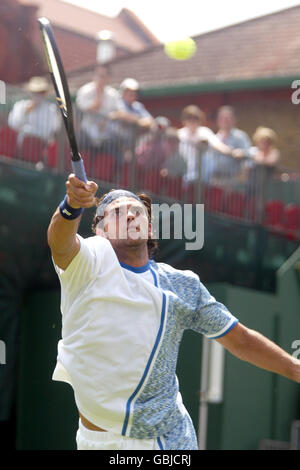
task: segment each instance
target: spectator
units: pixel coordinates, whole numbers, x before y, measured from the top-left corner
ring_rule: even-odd
[[[202,164],[201,171],[202,177],[205,181],[209,180],[210,174],[210,157],[208,149],[212,148],[226,155],[232,155],[232,148],[221,142],[219,138],[215,135],[211,129],[202,125],[205,118],[203,111],[198,107],[194,105],[189,105],[183,109],[181,116],[183,127],[177,131],[180,141],[180,152],[186,160],[187,166],[187,171],[184,177],[184,181],[188,184],[193,183],[198,180],[199,168],[199,154],[202,153]]]
[[[236,125],[236,118],[234,109],[230,106],[223,106],[218,110],[217,119],[217,123],[218,129],[217,135],[222,142],[234,149],[239,149],[242,151],[240,153],[244,155],[249,155],[249,150],[251,146],[251,142],[249,137],[247,133],[235,127]]]
[[[243,131],[237,128],[236,127],[236,118],[234,110],[231,106],[223,106],[218,110],[217,117],[217,124],[218,128],[217,137],[225,144],[233,148],[232,157],[225,156],[216,150],[211,150],[211,173],[215,179],[223,180],[225,179],[228,183],[228,179],[237,177],[241,173],[244,163],[243,157],[249,157],[250,155],[249,151],[251,146],[251,142],[249,136]]]
[[[43,77],[32,77],[25,88],[31,95],[29,99],[17,101],[10,112],[8,118],[8,125],[19,133],[19,144],[21,144],[24,136],[31,135],[39,138],[47,142],[53,139],[61,124],[61,120],[55,103],[50,103],[47,99],[49,88],[49,82]]]
[[[165,116],[159,116],[154,119],[154,124],[146,135],[143,135],[137,144],[136,153],[137,164],[140,169],[160,169],[164,162],[166,156],[164,147],[166,132],[170,126],[170,122]]]
[[[156,127],[162,129],[166,130],[167,129],[171,126],[171,122],[170,121],[167,117],[163,116],[159,116],[155,118],[155,123]]]
[[[277,136],[274,130],[264,127],[258,127],[255,132],[253,136],[253,140],[255,147],[250,148],[250,152],[253,157],[255,163],[259,165],[263,165],[269,167],[275,167],[278,163],[280,159],[280,152],[276,146],[277,140]]]
[[[123,160],[123,150],[121,144],[115,137],[113,129],[112,113],[118,109],[119,95],[118,91],[109,85],[110,76],[108,67],[103,65],[98,65],[95,70],[93,80],[80,88],[77,93],[76,102],[77,107],[82,114],[80,121],[80,131],[79,144],[81,149],[87,151],[91,158],[91,166],[90,170],[91,174],[101,178],[102,171],[101,154],[105,154],[111,156],[111,161],[115,160],[114,174],[117,179],[120,172]]]
[[[119,94],[115,89],[108,85],[109,81],[109,69],[105,66],[101,65],[96,68],[93,81],[82,86],[77,92],[76,103],[78,109],[83,113],[80,125],[80,147],[89,151],[92,157],[103,151],[109,150],[112,145],[112,135],[110,125],[110,114],[118,109]]]
[[[259,192],[263,193],[267,190],[271,183],[280,158],[280,153],[276,146],[277,136],[274,130],[264,127],[258,127],[255,132],[252,138],[255,146],[251,147],[249,151],[252,159],[247,161],[241,173],[241,179],[244,183],[247,182],[248,190],[249,194],[254,194]]]
[[[179,146],[180,143],[177,131],[175,128],[171,127],[166,130],[163,144],[165,158],[162,164],[161,175],[163,177],[182,177],[186,174],[187,166],[186,161],[180,153]]]
[[[132,124],[136,124],[139,128],[144,129],[149,129],[153,125],[154,121],[150,113],[149,113],[141,102],[137,101],[139,89],[139,84],[136,80],[131,78],[127,78],[122,82],[120,86],[120,90],[121,96],[119,102],[118,111],[114,114],[114,118],[119,120],[123,122],[123,124],[128,124],[132,126]]]
[[[115,138],[119,139],[123,147],[124,159],[128,161],[132,159],[132,153],[137,139],[141,133],[150,130],[154,123],[154,119],[141,102],[137,101],[139,89],[139,84],[135,79],[127,78],[120,84],[120,97],[117,111],[113,113]]]

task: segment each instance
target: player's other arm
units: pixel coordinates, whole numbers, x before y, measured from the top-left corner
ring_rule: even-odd
[[[48,237],[48,243],[50,247],[55,264],[60,268],[64,270],[66,269],[78,252],[80,248],[80,242],[76,235],[77,233],[81,217],[71,220],[65,219],[61,214],[59,208],[57,208],[50,222],[47,233]],[[85,183],[71,174],[66,182],[67,202],[69,206],[75,209],[82,208],[86,208],[94,206],[96,201],[95,194],[98,188],[97,184],[90,181]]]
[[[237,323],[226,335],[216,340],[235,356],[252,364],[263,369],[273,372],[300,383],[300,361],[289,354],[274,343],[256,331],[250,329],[239,323]]]

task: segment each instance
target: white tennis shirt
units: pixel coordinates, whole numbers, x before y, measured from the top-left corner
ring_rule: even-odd
[[[166,264],[149,261],[144,267],[136,268],[120,263],[109,241],[98,235],[85,239],[79,236],[81,249],[64,272],[56,266],[61,286],[62,338],[58,344],[58,358],[52,379],[66,381],[72,385],[78,410],[90,421],[101,428],[127,436],[139,438],[151,438],[160,436],[176,427],[180,428],[180,422],[188,416],[181,399],[176,374],[177,354],[184,329],[192,329],[212,338],[221,336],[229,331],[237,322],[224,305],[217,303],[193,272],[177,270]]]

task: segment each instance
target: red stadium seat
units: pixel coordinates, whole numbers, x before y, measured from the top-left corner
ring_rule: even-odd
[[[180,177],[166,177],[162,182],[163,190],[164,194],[169,197],[177,200],[181,200],[182,198],[182,178]]]
[[[17,157],[17,143],[18,133],[14,130],[6,126],[0,129],[0,155],[6,156],[9,157]]]
[[[63,148],[64,153],[63,162],[62,166],[67,173],[69,173],[73,172],[71,162],[71,151],[70,147],[69,142],[66,142],[64,145],[64,150]],[[61,162],[60,163],[61,165]]]
[[[34,136],[25,136],[22,142],[20,152],[20,157],[25,160],[31,163],[44,162],[45,156],[44,150],[45,151],[47,145],[44,140]]]
[[[237,192],[234,192],[230,193],[225,195],[227,196],[224,196],[224,210],[225,214],[236,218],[242,218],[244,214],[245,204],[245,195]]]
[[[45,152],[46,156],[46,165],[49,167],[53,168],[57,168],[58,164],[58,146],[56,141],[54,141],[48,144]]]
[[[300,231],[300,206],[297,205],[293,203],[289,203],[291,204],[287,204],[284,208],[283,216],[283,220],[284,228],[289,231],[295,232]]]
[[[95,157],[91,158],[91,175],[96,178],[100,180],[114,182],[116,178],[116,158],[109,154],[97,154]]]
[[[160,192],[160,186],[161,182],[160,171],[158,170],[144,170],[138,172],[139,178],[139,182],[138,180],[139,185],[142,189],[143,190],[147,192],[148,191],[154,194],[159,194]]]
[[[130,185],[130,173],[131,167],[130,163],[126,162],[122,165],[119,177],[119,186],[122,188],[128,188]]]
[[[215,187],[211,186],[212,187],[206,187],[204,191],[204,202],[206,210],[208,210],[214,212],[222,212],[223,208],[224,198],[224,191],[223,189],[219,187]]]
[[[196,189],[195,184],[191,183],[192,184],[183,184],[182,191],[182,197],[184,202],[187,203],[192,204],[196,203]]]
[[[257,221],[258,215],[257,201],[256,200],[254,197],[245,197],[244,208],[244,217],[246,220],[254,222]]]
[[[276,200],[271,200],[273,201],[269,201],[265,204],[264,211],[264,221],[263,219],[264,224],[268,226],[282,228],[283,222],[284,206],[283,202]]]

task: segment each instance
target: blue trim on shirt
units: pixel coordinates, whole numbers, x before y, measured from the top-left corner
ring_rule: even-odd
[[[164,450],[162,443],[160,438],[158,436],[157,440],[160,450]]]
[[[228,333],[238,322],[238,320],[236,320],[227,330],[218,336],[208,338],[211,339],[217,339],[222,337]]]
[[[126,414],[121,434],[125,437],[127,429],[129,420],[130,410],[131,403],[141,388],[146,378],[153,359],[155,353],[162,335],[163,328],[165,316],[166,304],[166,294],[162,293],[162,305],[161,318],[159,330],[156,338],[155,343],[147,363],[145,370],[141,379],[137,387],[128,400],[126,406]]]
[[[142,273],[147,271],[150,267],[150,262],[148,261],[144,266],[138,267],[134,267],[130,265],[128,265],[124,263],[120,262],[121,267],[122,267],[133,272],[138,273]]]
[[[150,264],[150,271],[153,277],[154,281],[155,288],[156,287],[158,287],[158,281],[156,272],[155,272],[151,266]]]

